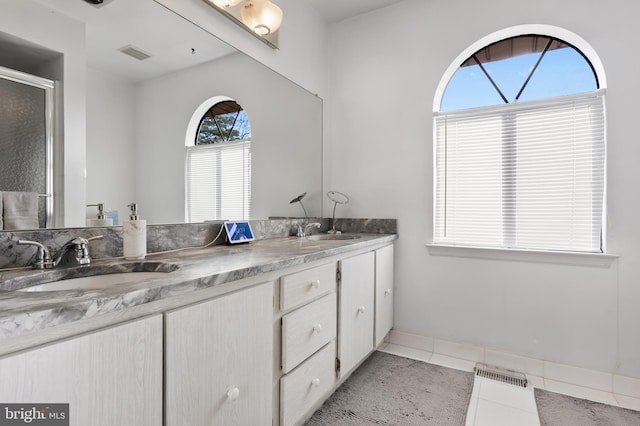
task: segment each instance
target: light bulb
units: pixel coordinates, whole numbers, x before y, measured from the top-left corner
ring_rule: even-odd
[[[209,0],[213,2],[213,4],[223,9],[226,9],[237,5],[243,1],[244,0]]]
[[[242,7],[241,14],[243,23],[259,35],[263,36],[277,31],[281,24],[283,16],[282,10],[276,5],[267,0],[250,0]]]

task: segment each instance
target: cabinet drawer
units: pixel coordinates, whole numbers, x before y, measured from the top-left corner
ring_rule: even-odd
[[[337,302],[336,293],[332,293],[295,311],[283,316],[282,321],[282,362],[283,372],[287,373],[320,348],[336,337],[337,329]]]
[[[324,265],[281,277],[280,284],[280,306],[281,310],[286,310],[311,300],[320,295],[335,290],[336,286],[336,265],[333,263]]]
[[[297,422],[325,396],[332,390],[335,383],[335,369],[336,347],[334,339],[329,344],[290,373],[281,379],[281,424],[286,425],[291,425]]]

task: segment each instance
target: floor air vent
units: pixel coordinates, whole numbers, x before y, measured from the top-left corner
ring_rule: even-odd
[[[512,370],[503,368],[480,363],[477,363],[474,369],[475,375],[481,377],[505,383],[520,387],[526,388],[527,384],[527,380],[525,374]]]

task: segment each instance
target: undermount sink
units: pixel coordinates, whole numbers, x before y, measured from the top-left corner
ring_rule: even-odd
[[[15,290],[23,292],[38,292],[68,290],[81,290],[104,289],[116,285],[139,282],[144,280],[163,276],[167,276],[167,272],[159,272],[129,272],[108,274],[66,279],[31,286]]]
[[[309,240],[317,241],[320,240],[349,240],[358,239],[362,237],[360,235],[350,234],[314,234],[316,235],[311,235],[306,238]]]

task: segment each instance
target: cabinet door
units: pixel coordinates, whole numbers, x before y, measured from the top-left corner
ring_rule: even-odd
[[[268,283],[165,314],[165,418],[167,426],[252,425],[272,425],[273,327],[273,283]]]
[[[338,348],[340,363],[340,379],[349,373],[360,361],[366,357],[373,348],[374,336],[374,253],[370,252],[340,261],[341,278],[340,282],[339,311],[339,335]]]
[[[162,426],[162,315],[152,317],[57,343],[0,360],[0,400],[4,403],[69,403],[70,426],[150,425]]]
[[[394,266],[394,254],[393,245],[388,246],[375,251],[375,270],[376,290],[375,303],[376,307],[375,320],[375,346],[378,347],[382,343],[384,338],[391,329],[393,325],[393,314]]]

